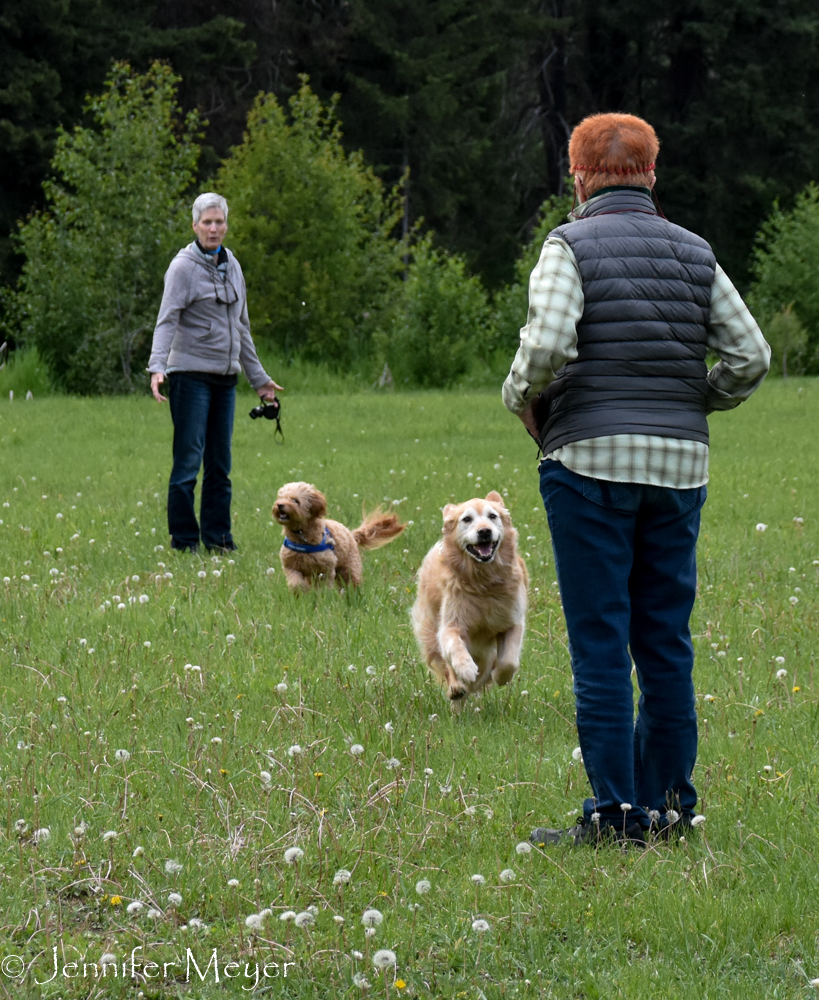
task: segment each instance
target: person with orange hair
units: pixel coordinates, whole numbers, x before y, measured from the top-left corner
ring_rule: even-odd
[[[560,591],[569,635],[580,749],[592,792],[576,825],[568,829],[535,828],[533,843],[597,843],[603,838],[643,844],[650,833],[664,836],[692,825],[698,797],[692,779],[698,747],[693,679],[694,658],[689,623],[696,592],[696,545],[708,478],[708,413],[733,408],[752,394],[767,374],[771,354],[758,326],[704,239],[666,220],[652,199],[659,142],[650,124],[630,114],[599,114],[586,118],[572,132],[569,149],[577,202],[568,222],[549,234],[530,280],[528,320],[502,394],[505,406],[519,417],[541,448],[540,486],[550,528]],[[632,666],[641,691],[634,719]],[[709,372],[705,361],[709,349],[721,359]]]

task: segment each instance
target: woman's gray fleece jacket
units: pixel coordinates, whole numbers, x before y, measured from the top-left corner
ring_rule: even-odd
[[[163,297],[153,337],[152,350],[148,368],[150,372],[196,371],[218,374],[237,374],[241,368],[253,388],[257,389],[271,380],[260,364],[250,333],[245,283],[241,267],[231,251],[226,249],[228,259],[224,273],[220,272],[210,258],[199,250],[194,242],[180,250],[166,271]]]

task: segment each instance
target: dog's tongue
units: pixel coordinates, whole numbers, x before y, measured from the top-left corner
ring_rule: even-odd
[[[477,552],[483,557],[487,557],[491,555],[493,550],[492,542],[488,543],[479,543],[476,547]]]

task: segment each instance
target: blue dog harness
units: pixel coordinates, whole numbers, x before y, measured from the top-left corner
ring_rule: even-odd
[[[334,545],[332,539],[329,529],[325,527],[322,542],[316,545],[311,545],[293,542],[286,535],[283,541],[284,547],[297,552],[304,553],[316,553],[334,549]]]

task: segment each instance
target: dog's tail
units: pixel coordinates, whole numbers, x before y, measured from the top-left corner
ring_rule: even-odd
[[[400,523],[396,515],[392,513],[384,513],[380,507],[365,515],[362,524],[353,531],[353,536],[358,546],[364,550],[375,549],[387,544],[402,533],[407,525]]]

